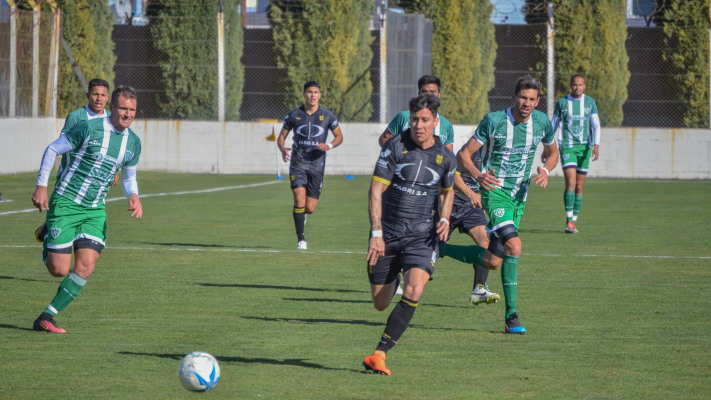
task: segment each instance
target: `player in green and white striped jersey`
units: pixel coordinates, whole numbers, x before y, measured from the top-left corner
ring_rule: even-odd
[[[95,78],[89,81],[88,86],[88,91],[86,94],[88,101],[86,105],[72,112],[66,117],[64,126],[60,132],[67,132],[79,123],[97,118],[104,118],[111,113],[104,109],[109,99],[109,83],[102,79]],[[61,175],[70,168],[69,159],[69,154],[63,154],[59,167],[59,174]],[[43,242],[44,238],[47,234],[46,224],[43,224],[35,230],[35,236],[38,241]],[[118,174],[116,174],[111,186],[118,184]]]
[[[516,309],[517,297],[517,270],[522,244],[518,235],[519,225],[525,206],[528,191],[531,181],[544,187],[548,184],[548,172],[558,164],[558,154],[554,133],[547,115],[535,109],[540,99],[541,83],[529,75],[518,79],[513,96],[514,106],[505,110],[489,113],[480,123],[471,139],[457,154],[460,168],[476,179],[480,184],[482,205],[489,217],[488,229],[490,236],[488,249],[478,246],[445,246],[449,256],[459,259],[465,258],[489,269],[502,269],[501,273],[506,306],[505,329],[507,333],[525,334],[526,330],[519,322]],[[538,144],[543,144],[547,159],[544,165],[537,168],[538,176],[531,178],[532,168]],[[481,171],[473,164],[471,156],[481,149],[483,157]]]
[[[570,79],[570,94],[556,102],[552,125],[557,135],[565,181],[564,202],[566,217],[565,233],[578,233],[576,223],[582,205],[583,195],[583,188],[588,171],[589,163],[598,159],[599,155],[600,131],[600,122],[595,99],[584,94],[586,86],[586,81],[583,75],[577,74]]]
[[[111,102],[111,116],[83,121],[61,134],[59,138],[48,146],[43,156],[35,192],[32,197],[33,204],[41,211],[47,209],[46,221],[48,233],[44,238],[42,256],[50,274],[56,277],[66,277],[60,285],[56,295],[44,312],[35,321],[33,330],[64,334],[65,330],[56,327],[53,317],[75,299],[94,270],[101,251],[105,247],[106,229],[105,197],[118,169],[122,168],[124,194],[129,200],[129,209],[136,218],[142,218],[142,206],[139,198],[136,177],[136,168],[141,152],[140,139],[129,127],[135,117],[136,107],[136,95],[132,88],[122,86],[113,91]],[[49,177],[56,156],[67,154],[68,167],[58,174],[52,197],[48,199],[47,192]],[[72,248],[74,252],[74,264],[72,269]]]

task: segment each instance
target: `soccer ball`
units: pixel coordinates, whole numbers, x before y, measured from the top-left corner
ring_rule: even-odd
[[[184,357],[181,362],[179,369],[179,375],[182,385],[188,390],[201,392],[208,391],[214,388],[218,382],[220,377],[220,368],[216,359],[211,355],[205,352],[192,352]]]

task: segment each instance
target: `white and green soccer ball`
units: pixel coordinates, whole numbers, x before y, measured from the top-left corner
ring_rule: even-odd
[[[192,352],[184,357],[179,368],[179,375],[182,385],[188,390],[201,392],[208,391],[214,388],[218,382],[220,377],[220,368],[218,362],[212,355],[205,352]]]

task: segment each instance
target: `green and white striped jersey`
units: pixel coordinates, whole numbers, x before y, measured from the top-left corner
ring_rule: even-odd
[[[482,146],[482,172],[495,171],[494,176],[499,179],[500,190],[518,200],[525,201],[530,182],[531,172],[537,147],[541,143],[548,145],[553,144],[555,140],[555,135],[550,122],[546,114],[534,109],[527,123],[516,123],[511,112],[512,108],[504,110],[488,113],[478,126],[473,136]]]
[[[599,120],[597,107],[594,99],[584,94],[578,100],[569,95],[558,100],[555,106],[554,115],[552,122],[554,131],[560,130],[560,134],[558,138],[560,148],[571,147],[578,145],[586,145],[590,147],[599,143]]]
[[[117,171],[124,166],[129,167],[137,165],[141,151],[140,138],[129,128],[122,132],[115,131],[109,118],[105,117],[80,122],[68,131],[64,132],[73,151],[64,154],[68,159],[67,167],[58,172],[54,193],[87,207],[93,207],[103,206],[105,197]]]
[[[79,108],[71,113],[66,117],[64,126],[60,132],[66,132],[70,130],[79,123],[83,121],[86,121],[97,118],[104,118],[111,115],[107,109],[101,114],[94,113],[91,109],[88,104],[83,107]],[[62,174],[63,170],[69,167],[69,154],[63,154],[59,167],[59,174]]]

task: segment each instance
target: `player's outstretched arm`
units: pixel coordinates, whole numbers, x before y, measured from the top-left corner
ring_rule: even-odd
[[[277,139],[277,144],[282,154],[283,162],[287,162],[291,159],[290,158],[289,152],[291,151],[291,148],[286,148],[285,146],[285,142],[287,135],[288,137],[289,130],[283,129],[282,129],[278,138]]]
[[[369,211],[371,231],[367,256],[368,265],[374,266],[379,258],[385,254],[385,245],[382,228],[382,195],[388,186],[381,182],[373,180],[369,192]]]
[[[547,186],[550,171],[554,169],[557,165],[559,158],[558,150],[555,141],[548,145],[544,145],[544,152],[546,155],[546,161],[544,165],[537,167],[538,175],[532,179],[533,182],[539,185],[544,188]]]
[[[44,207],[45,210],[49,210],[48,206],[48,202],[47,187],[37,185],[35,191],[32,196],[32,201],[34,206],[39,209],[41,213]]]
[[[387,127],[380,136],[378,140],[378,141],[381,148],[387,141],[388,140],[393,137],[393,135],[389,130]]]
[[[136,193],[132,193],[130,199],[128,200],[129,204],[128,210],[131,211],[131,216],[139,219],[142,218],[142,205],[138,196]]]

